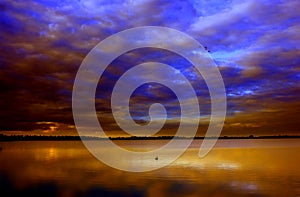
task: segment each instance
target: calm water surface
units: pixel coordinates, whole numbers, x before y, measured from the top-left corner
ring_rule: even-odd
[[[251,140],[246,140],[219,140],[215,148],[204,158],[198,158],[198,150],[202,141],[196,139],[188,150],[177,160],[167,167],[155,171],[140,173],[123,172],[107,166],[96,159],[88,152],[80,141],[50,141],[0,142],[1,149],[0,154],[0,196],[24,195],[41,196],[151,196],[157,197],[164,196],[293,196],[300,196],[300,139],[259,139]],[[166,142],[162,140],[154,140],[152,141],[121,141],[115,142],[125,148],[140,151],[149,150],[160,146]],[[155,158],[141,161],[150,165],[155,165]]]

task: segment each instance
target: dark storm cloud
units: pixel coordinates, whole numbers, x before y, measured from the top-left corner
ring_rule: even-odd
[[[297,9],[300,5],[299,1],[214,1],[168,1],[150,0],[128,1],[102,1],[94,0],[72,1],[53,1],[47,0],[25,1],[9,1],[5,0],[0,2],[0,95],[0,130],[33,130],[42,129],[49,130],[50,122],[52,127],[63,128],[73,125],[71,102],[72,87],[76,72],[85,56],[95,45],[108,36],[125,29],[146,25],[157,25],[175,28],[189,34],[209,49],[223,76],[228,98],[228,124],[224,132],[247,130],[260,132],[274,129],[273,121],[283,120],[276,124],[279,131],[295,131],[299,110],[296,106],[299,100],[300,78],[300,49],[299,44],[300,36],[300,15]],[[207,88],[201,76],[183,60],[175,56],[144,51],[139,53],[130,52],[109,67],[99,82],[105,84],[98,88],[96,96],[96,106],[98,113],[103,115],[103,124],[107,123],[107,129],[112,131],[117,128],[111,116],[106,116],[110,111],[110,92],[115,80],[133,64],[150,60],[171,63],[183,73],[195,87],[205,119],[209,115],[210,105]],[[132,98],[132,105],[136,104],[136,114],[144,112],[142,108],[148,105],[145,93]],[[169,97],[170,112],[176,123],[178,109],[173,98]],[[166,97],[161,90],[152,86],[151,93],[156,98]],[[46,124],[36,124],[42,121]]]

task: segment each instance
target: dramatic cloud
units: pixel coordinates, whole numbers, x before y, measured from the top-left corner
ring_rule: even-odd
[[[133,1],[65,0],[61,1],[39,0],[17,1],[2,0],[0,6],[0,130],[33,131],[40,134],[66,134],[75,133],[71,104],[72,90],[76,73],[83,59],[94,46],[105,38],[120,31],[134,27],[150,25],[174,28],[189,34],[202,44],[207,47],[220,70],[224,80],[228,102],[227,119],[222,135],[274,134],[299,134],[298,122],[300,111],[299,107],[300,91],[300,15],[298,10],[300,2],[296,0],[278,1],[265,0],[261,1],[179,1],[141,0]],[[201,113],[199,135],[203,135],[208,123],[210,112],[210,103],[208,90],[202,76],[183,58],[168,51],[146,48],[125,53],[111,63],[99,81],[96,96],[96,106],[101,124],[109,135],[123,134],[115,122],[111,111],[110,102],[111,92],[117,80],[129,69],[138,64],[149,61],[156,61],[171,65],[183,74],[191,83],[196,91],[200,105]],[[145,124],[149,119],[148,107],[154,102],[160,102],[166,107],[168,120],[161,134],[173,134],[178,125],[180,113],[177,99],[172,91],[158,84],[146,84],[135,91],[130,102],[131,115],[138,124]],[[161,74],[175,83],[183,83],[176,79],[176,73]],[[110,45],[106,49],[114,51],[114,46]],[[185,102],[190,102],[187,94]]]

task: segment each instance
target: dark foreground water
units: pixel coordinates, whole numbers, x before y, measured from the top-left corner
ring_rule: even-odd
[[[167,167],[155,171],[140,173],[123,172],[107,166],[96,159],[87,151],[80,141],[52,141],[0,142],[1,149],[0,154],[0,196],[14,196],[18,195],[33,196],[147,196],[151,197],[170,196],[277,196],[300,196],[300,139],[256,139],[254,140],[219,140],[217,146],[204,158],[199,158],[197,153],[202,140],[195,140],[189,149],[177,160]],[[165,143],[164,141],[157,140],[153,141],[121,141],[117,143],[129,149],[138,149],[142,151],[150,146],[155,147]],[[155,165],[155,161],[151,161],[151,165]]]

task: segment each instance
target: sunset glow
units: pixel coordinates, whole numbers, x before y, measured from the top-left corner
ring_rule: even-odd
[[[180,30],[194,38],[206,47],[219,68],[224,80],[228,100],[227,115],[222,135],[299,135],[300,85],[300,51],[299,42],[300,28],[299,24],[300,16],[297,9],[300,5],[299,1],[226,1],[222,2],[210,1],[180,1],[175,4],[165,1],[114,1],[107,3],[95,0],[77,1],[11,1],[5,0],[0,2],[0,33],[1,47],[0,66],[1,104],[0,131],[28,131],[32,134],[39,134],[43,131],[58,135],[71,134],[76,135],[72,114],[71,103],[72,88],[76,73],[83,59],[94,46],[108,36],[129,28],[148,25],[169,27]],[[210,112],[209,96],[205,82],[189,63],[181,57],[168,51],[146,48],[126,53],[114,60],[100,79],[96,95],[96,108],[108,135],[124,135],[113,119],[110,106],[110,95],[115,82],[130,67],[148,61],[156,61],[172,65],[188,78],[196,90],[200,105],[201,115],[198,135],[204,136]],[[157,84],[143,85],[133,93],[131,100],[131,116],[138,122],[147,122],[149,104],[159,100],[167,108],[168,120],[163,131],[159,135],[173,135],[178,125],[178,102],[171,91]],[[174,78],[169,79],[175,83],[182,83]],[[108,46],[107,49],[114,50],[113,46]]]

